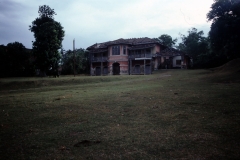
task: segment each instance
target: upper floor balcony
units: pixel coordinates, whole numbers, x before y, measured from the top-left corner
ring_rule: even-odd
[[[150,53],[134,53],[129,55],[129,59],[142,58],[152,58],[152,54]]]
[[[107,62],[108,61],[108,57],[107,56],[104,56],[100,57],[92,57],[91,60],[93,62]]]

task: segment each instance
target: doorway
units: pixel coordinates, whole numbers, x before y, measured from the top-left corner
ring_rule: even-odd
[[[96,67],[96,76],[100,76],[101,74],[101,67]]]
[[[135,65],[135,70],[134,68],[135,74],[140,74],[141,72],[140,65]]]
[[[113,75],[120,75],[120,64],[118,63],[113,63],[113,67],[112,65],[113,69]]]
[[[145,73],[146,75],[151,74],[151,66],[150,65],[146,65],[145,68]]]
[[[103,70],[103,74],[106,75],[108,74],[108,67],[104,67]]]

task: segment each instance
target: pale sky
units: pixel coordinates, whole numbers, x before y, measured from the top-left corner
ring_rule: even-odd
[[[16,41],[21,43],[27,48],[32,48],[32,41],[34,41],[33,33],[29,31],[29,25],[39,16],[38,11],[40,5],[47,5],[53,9],[58,14],[54,16],[55,20],[61,23],[65,31],[65,36],[63,42],[63,47],[65,50],[72,49],[72,42],[75,37],[75,44],[76,48],[86,48],[94,44],[114,40],[121,38],[139,38],[143,37],[156,38],[163,34],[168,34],[174,38],[180,39],[179,33],[187,35],[187,31],[193,27],[197,28],[199,32],[202,29],[207,37],[210,28],[211,22],[207,22],[206,15],[209,11],[212,4],[213,4],[213,0],[0,0],[0,44],[8,45],[8,43]]]

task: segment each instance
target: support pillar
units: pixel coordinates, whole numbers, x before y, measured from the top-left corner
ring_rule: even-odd
[[[153,69],[152,59],[150,61],[150,65],[151,69],[150,67],[151,71],[151,75],[153,70],[152,67]]]
[[[101,77],[103,74],[102,75],[103,70],[103,62],[101,60]]]
[[[130,75],[132,75],[132,59],[130,59]]]
[[[144,76],[145,74],[146,70],[145,72],[146,63],[146,59],[144,59]]]
[[[90,60],[90,74],[92,77],[92,62]]]
[[[103,59],[103,53],[101,53],[101,77],[103,74],[103,61],[102,63]]]

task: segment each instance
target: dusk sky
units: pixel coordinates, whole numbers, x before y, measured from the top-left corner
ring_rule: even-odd
[[[27,48],[32,48],[32,41],[34,41],[33,33],[29,31],[29,25],[39,16],[38,11],[40,5],[48,5],[58,14],[54,16],[55,20],[61,23],[65,31],[65,36],[63,42],[63,47],[65,50],[72,49],[72,42],[75,37],[75,44],[76,48],[86,48],[93,44],[98,43],[115,40],[121,38],[138,38],[143,37],[156,38],[163,34],[169,34],[174,38],[178,38],[180,43],[179,33],[187,35],[187,31],[193,27],[197,28],[198,31],[203,30],[206,37],[210,29],[211,22],[207,22],[206,15],[209,11],[214,0],[129,0],[48,0],[0,0],[0,44],[7,45],[8,43],[17,41],[21,43]]]

